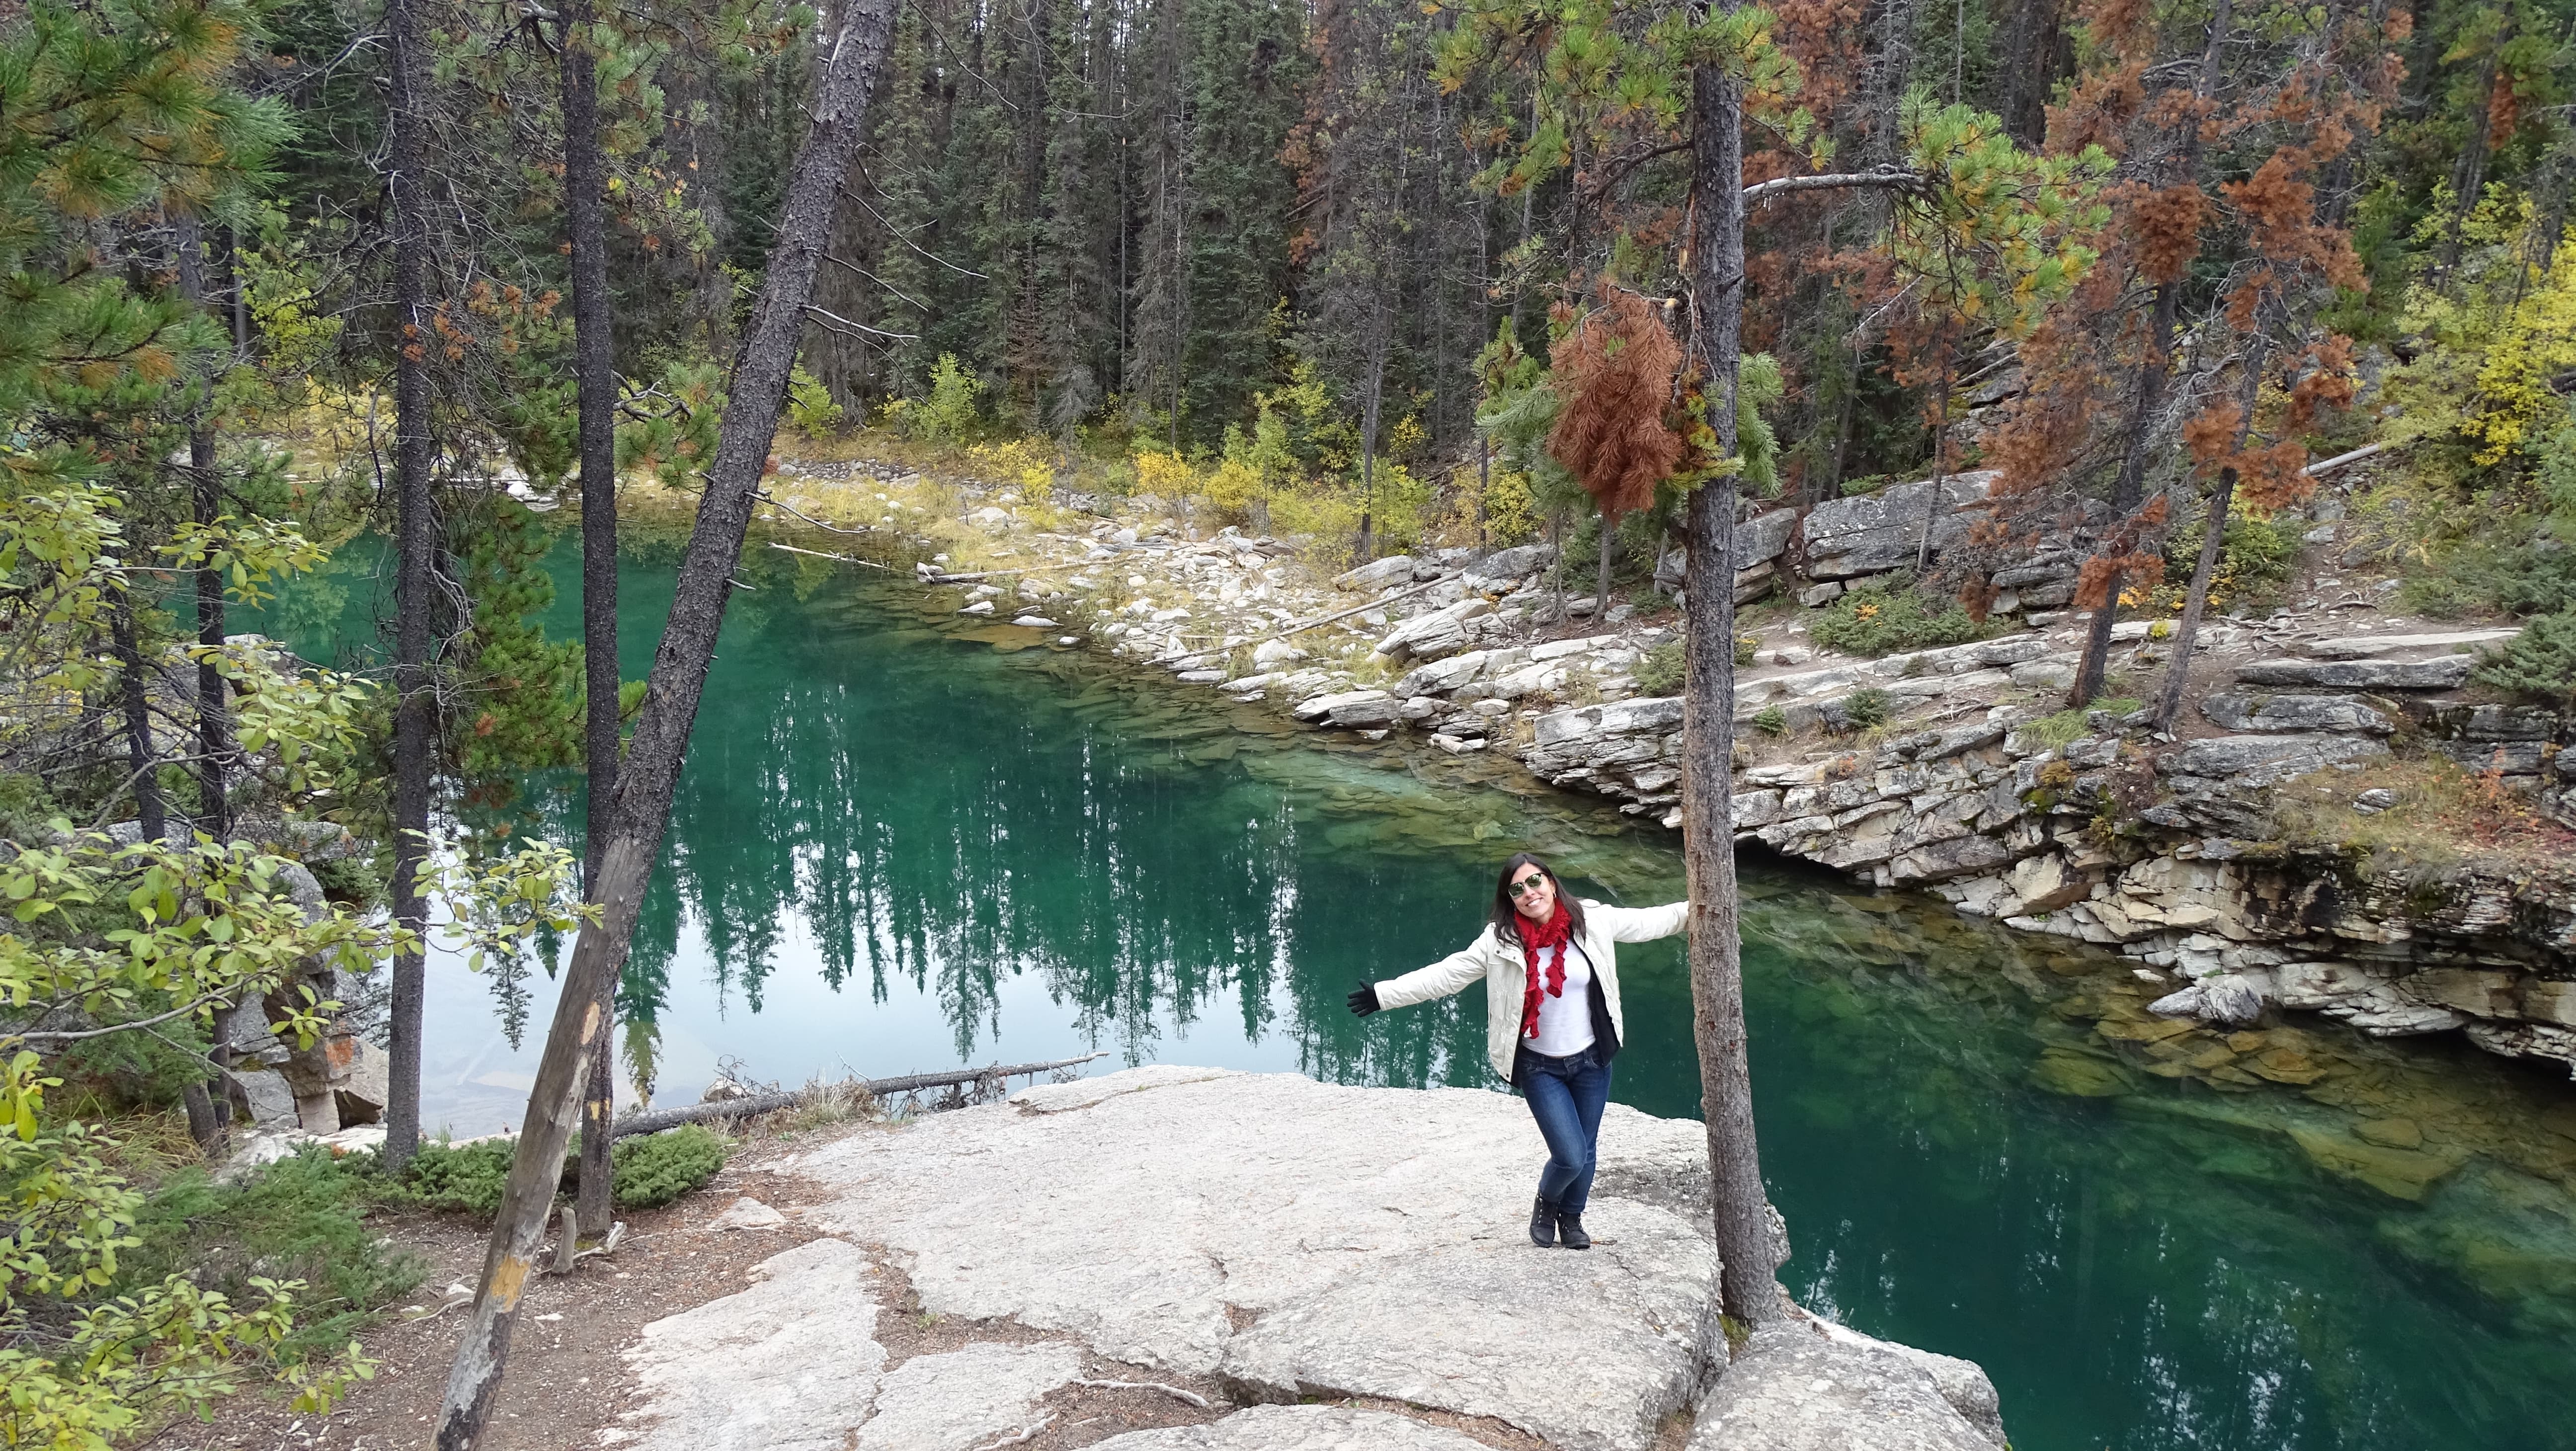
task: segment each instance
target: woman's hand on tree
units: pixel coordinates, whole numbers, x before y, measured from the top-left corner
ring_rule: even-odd
[[[1356,1016],[1363,1018],[1382,1010],[1374,984],[1362,983],[1348,995],[1347,1002],[1351,1012]]]

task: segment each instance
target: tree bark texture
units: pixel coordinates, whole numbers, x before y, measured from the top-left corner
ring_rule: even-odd
[[[602,855],[613,832],[620,744],[616,534],[615,379],[605,213],[606,167],[599,135],[596,60],[590,0],[570,0],[562,9],[561,100],[565,126],[565,184],[575,333],[581,494],[583,639],[586,699],[585,740],[588,798],[585,844],[585,890],[596,892]],[[614,1034],[603,1031],[587,1077],[576,1219],[584,1232],[603,1233],[610,1219],[612,1169],[606,1125],[614,1111]],[[613,973],[601,985],[599,1004],[613,1026],[617,977]]]
[[[1755,1133],[1743,1001],[1738,889],[1731,818],[1736,484],[1725,476],[1694,491],[1688,512],[1683,763],[1690,981],[1711,1167],[1713,1228],[1722,1263],[1721,1296],[1724,1314],[1748,1324],[1776,1318],[1781,1308]],[[1712,66],[1693,71],[1693,217],[1689,282],[1693,304],[1693,335],[1709,417],[1723,454],[1734,455],[1741,339],[1741,288],[1744,270],[1740,83]]]
[[[1938,421],[1934,433],[1934,454],[1916,567],[1918,579],[1927,574],[1936,529],[1944,511],[1946,440],[1955,361],[1949,354],[1949,347],[1945,338],[1942,351],[1940,382],[1936,400]]]
[[[429,204],[426,174],[430,41],[419,0],[388,0],[386,16],[392,54],[390,163],[394,229],[393,280],[401,330],[395,364],[397,537],[394,765],[394,862],[389,894],[394,918],[417,936],[426,918],[421,876],[427,844],[435,701],[429,678],[435,532],[432,475],[435,458],[430,411],[428,278]],[[384,1160],[391,1169],[405,1165],[419,1144],[421,1044],[425,981],[423,952],[417,945],[394,956],[389,1017],[389,1097]]]
[[[157,768],[152,735],[146,674],[138,644],[131,586],[120,581],[110,619],[112,651],[118,662],[124,730],[128,743],[128,767],[143,841],[162,841],[167,825],[164,803],[155,774]]]
[[[231,828],[226,775],[233,759],[227,683],[210,658],[197,667],[196,713],[200,760],[197,766],[200,826],[217,841],[227,839]],[[189,467],[193,521],[202,529],[212,529],[222,514],[213,429],[209,421],[212,398],[200,398],[189,424]],[[226,604],[221,573],[210,567],[197,569],[193,584],[198,645],[210,652],[224,644]],[[207,303],[203,242],[199,225],[192,216],[179,222],[178,268],[181,293],[190,305],[202,309]],[[203,382],[210,396],[215,378],[210,371]]]
[[[574,1121],[585,1061],[607,1035],[600,993],[622,968],[669,810],[796,355],[818,263],[830,231],[837,184],[855,159],[869,97],[889,41],[897,0],[849,0],[839,14],[811,109],[812,124],[790,170],[784,207],[763,282],[735,358],[717,446],[618,788],[616,827],[594,885],[601,916],[580,930],[541,1059],[471,1315],[452,1368],[436,1430],[438,1451],[468,1451],[478,1443],[501,1380],[521,1295],[540,1243]]]
[[[2239,472],[2232,464],[2222,467],[2210,499],[2204,537],[2173,644],[2173,650],[2154,720],[2157,731],[2167,731],[2179,711],[2186,691],[2198,630],[2204,617],[2210,585],[2221,554]],[[2240,396],[2240,414],[2232,447],[2241,451],[2248,434],[2263,372],[2263,352],[2259,344],[2248,350]]]

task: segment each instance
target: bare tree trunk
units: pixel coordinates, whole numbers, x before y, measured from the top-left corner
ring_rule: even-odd
[[[2148,444],[2170,375],[2171,351],[2178,321],[2179,282],[2159,285],[2149,326],[2148,353],[2136,383],[2121,469],[2116,478],[2111,499],[2113,531],[2121,531],[2142,498]],[[2104,597],[2090,619],[2085,645],[2067,698],[2070,708],[2082,708],[2101,695],[2123,580],[2122,572],[2114,570],[2107,580]]]
[[[1615,531],[1617,524],[1617,517],[1604,509],[1602,513],[1596,576],[1596,589],[1593,619],[1596,626],[1605,619],[1608,611],[1612,574]]]
[[[2224,536],[2239,475],[2234,464],[2222,467],[2210,500],[2203,542],[2186,598],[2185,609],[2176,633],[2162,693],[2153,718],[2156,731],[2168,731],[2180,710],[2187,686],[2198,630],[2204,616],[2211,581],[2223,549]],[[2241,385],[2241,408],[2233,446],[2241,451],[2259,394],[2263,352],[2258,341],[2244,360],[2245,377]]]
[[[1723,1313],[1746,1325],[1773,1319],[1782,1311],[1752,1110],[1741,966],[1739,902],[1731,818],[1734,682],[1735,484],[1727,475],[1706,483],[1692,494],[1688,516],[1683,764],[1686,860],[1690,902],[1688,957],[1711,1174],[1714,1237],[1720,1256]],[[1726,455],[1735,451],[1744,262],[1740,83],[1713,65],[1694,69],[1692,80],[1693,176],[1691,255],[1692,336],[1711,424]]]
[[[435,534],[431,478],[436,453],[430,421],[428,268],[429,216],[426,169],[430,43],[419,0],[388,0],[386,11],[392,51],[391,140],[395,300],[403,327],[395,363],[397,548],[394,767],[394,864],[389,894],[396,923],[418,935],[427,917],[421,880],[427,846],[434,700],[429,680]],[[425,964],[417,945],[394,956],[389,1021],[389,1097],[384,1160],[390,1169],[401,1169],[417,1149],[420,1133],[420,1085]]]
[[[2112,495],[2113,531],[2122,531],[2141,501],[2149,436],[2169,379],[2182,279],[2159,283],[2148,338],[2148,353],[2140,371],[2121,468]],[[2085,645],[2068,697],[2069,708],[2083,708],[2101,694],[2123,579],[2116,568],[2106,582],[2104,599],[2091,617]],[[2232,0],[2220,0],[2208,28],[2195,95],[2204,98],[2215,92],[2222,44],[2232,25]],[[2201,148],[2197,123],[2186,125],[2178,154],[2180,179],[2193,180]]]
[[[2452,216],[2448,220],[2441,251],[2438,275],[2446,278],[2460,257],[2466,218],[2474,211],[2482,195],[2491,141],[2491,118],[2497,84],[2499,65],[2497,51],[2491,50],[2481,66],[2480,106],[2471,124],[2468,142],[2457,159],[2450,179],[2454,193]]]
[[[1918,581],[1926,576],[1936,527],[1942,515],[1947,423],[1950,408],[1954,363],[1945,340],[1937,398],[1938,418],[1935,431],[1932,474],[1925,508],[1916,569]]]
[[[112,650],[118,662],[131,791],[135,799],[143,841],[159,843],[167,830],[165,806],[156,777],[156,754],[153,747],[146,676],[138,644],[130,583],[120,581],[115,588],[115,600],[110,617]]]
[[[561,98],[565,129],[565,186],[576,345],[579,469],[582,487],[583,625],[586,700],[585,761],[589,779],[584,868],[586,895],[595,902],[602,854],[613,833],[620,742],[616,540],[615,379],[604,201],[606,168],[599,135],[595,44],[590,0],[568,0],[562,9]],[[604,1028],[587,1079],[576,1213],[581,1232],[604,1234],[610,1218],[613,1169],[606,1127],[614,1111],[614,1037]],[[601,985],[600,1006],[607,1024],[614,1026],[615,975]]]
[[[600,993],[622,967],[662,836],[804,325],[814,274],[831,226],[836,187],[856,155],[871,90],[888,44],[897,0],[847,0],[837,19],[811,109],[812,125],[792,165],[776,240],[733,367],[717,446],[618,789],[615,834],[603,855],[593,895],[602,912],[579,932],[538,1070],[473,1307],[451,1372],[435,1436],[439,1451],[465,1451],[477,1444],[502,1377],[522,1291],[544,1233],[564,1150],[573,1129],[585,1061],[607,1035]]]
[[[196,714],[199,739],[199,823],[210,836],[223,841],[231,828],[226,775],[233,756],[226,680],[208,657],[197,666]],[[200,399],[189,425],[189,464],[193,521],[202,529],[213,529],[222,513],[214,434],[207,421],[211,407],[211,397]],[[224,642],[226,605],[221,575],[213,568],[199,568],[193,579],[198,644],[208,652],[220,648]],[[179,221],[178,268],[182,297],[195,308],[206,306],[203,245],[198,221],[191,216]],[[210,394],[215,379],[211,373],[203,381]]]

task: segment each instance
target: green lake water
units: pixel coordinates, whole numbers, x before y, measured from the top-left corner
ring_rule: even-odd
[[[1977,1360],[1992,1374],[2020,1451],[2576,1448],[2576,1097],[2565,1081],[2449,1043],[2377,1044],[2315,1021],[2233,1039],[2152,1020],[2126,961],[1956,918],[1933,899],[1873,894],[1806,872],[1748,860],[1745,956],[1763,1165],[1795,1246],[1782,1277],[1802,1301],[1869,1332]],[[1492,1086],[1482,1060],[1482,994],[1354,1021],[1343,994],[1456,949],[1475,932],[1500,859],[1524,846],[1550,856],[1587,895],[1643,904],[1678,894],[1678,838],[1483,761],[1321,736],[997,626],[961,624],[906,580],[755,548],[728,619],[624,995],[627,1065],[660,1103],[692,1101],[725,1059],[766,1081],[1109,1053],[1101,1068],[1156,1060],[1293,1071],[1355,1084]],[[464,1134],[517,1121],[551,995],[542,970],[502,986],[434,959],[425,1089],[430,1117]],[[1697,1088],[1678,942],[1622,950],[1629,1037],[1614,1096],[1656,1115],[1693,1116]],[[380,587],[358,550],[274,610],[270,626],[315,659],[356,648]],[[642,676],[673,585],[672,551],[645,547],[623,569],[624,669]],[[577,838],[580,781],[536,781],[514,808],[531,828]],[[557,635],[576,629],[576,557],[555,551]],[[516,993],[535,1028],[514,1047],[499,999]]]

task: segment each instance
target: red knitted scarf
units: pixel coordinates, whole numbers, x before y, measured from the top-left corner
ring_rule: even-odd
[[[1542,924],[1518,913],[1515,924],[1524,954],[1526,970],[1521,1036],[1534,1039],[1538,1034],[1542,995],[1540,953],[1552,948],[1554,953],[1545,973],[1544,993],[1562,998],[1565,984],[1565,949],[1571,937],[1572,914],[1560,903],[1550,920]]]

